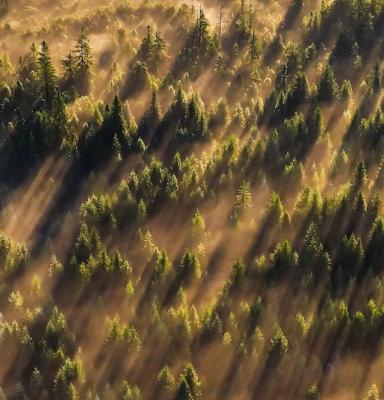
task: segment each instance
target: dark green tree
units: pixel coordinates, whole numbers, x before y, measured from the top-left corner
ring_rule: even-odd
[[[381,74],[380,65],[378,61],[377,61],[374,66],[373,70],[372,71],[368,77],[368,83],[370,87],[374,93],[378,93],[381,90],[382,86],[382,78]]]
[[[74,61],[76,68],[76,77],[77,89],[80,95],[85,95],[89,94],[91,86],[91,80],[93,67],[94,65],[91,52],[90,42],[83,29],[76,43],[75,48],[74,55]]]
[[[330,64],[327,64],[323,73],[320,80],[318,87],[318,100],[322,102],[329,102],[335,99],[338,95],[338,85],[335,77],[334,72]]]
[[[182,280],[188,284],[193,278],[200,279],[202,274],[200,262],[195,253],[190,251],[185,252],[181,261],[179,269],[181,274]]]
[[[285,353],[289,352],[288,351],[289,342],[281,328],[278,328],[271,340],[268,353],[267,366],[274,367],[278,365]]]
[[[253,31],[250,38],[249,45],[249,50],[248,54],[252,64],[253,64],[258,60],[262,53],[262,50],[261,45],[257,36],[255,32]]]
[[[160,124],[162,118],[160,106],[158,98],[158,94],[155,90],[152,92],[152,96],[150,106],[141,121],[138,128],[138,133],[141,138],[146,142],[150,143],[153,139]]]
[[[116,95],[112,104],[111,110],[105,122],[104,127],[102,127],[105,143],[110,146],[111,146],[116,138],[123,152],[123,156],[129,149],[129,145],[128,128],[126,120],[123,112],[121,103],[119,98]]]
[[[291,244],[288,240],[283,242],[278,244],[277,245],[271,256],[271,271],[274,277],[279,278],[285,275],[298,265],[299,258],[297,253],[293,249]]]
[[[38,67],[38,77],[41,89],[42,95],[46,103],[47,108],[51,108],[53,99],[55,95],[56,91],[56,87],[57,81],[56,73],[50,55],[48,45],[44,40],[41,45],[40,49],[38,53],[37,63]]]
[[[180,377],[179,384],[179,388],[176,397],[177,400],[196,400],[200,399],[202,395],[201,388],[201,383],[199,379],[198,375],[192,364],[188,363],[182,373]]]

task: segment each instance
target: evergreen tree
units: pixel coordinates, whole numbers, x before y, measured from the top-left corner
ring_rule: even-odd
[[[367,395],[364,399],[365,400],[380,400],[380,396],[379,391],[376,385],[372,385],[372,386]]]
[[[354,201],[361,190],[363,190],[368,181],[366,167],[364,162],[360,161],[357,166],[354,172],[351,183],[349,191],[349,198],[353,201]]]
[[[319,83],[318,90],[318,100],[324,102],[329,102],[333,100],[337,97],[338,93],[338,85],[335,78],[334,72],[331,65],[327,64],[324,71]]]
[[[54,97],[56,92],[56,85],[57,79],[55,71],[49,52],[48,44],[44,40],[41,45],[40,51],[38,53],[37,63],[38,65],[38,76],[43,97],[45,101],[48,108],[50,108]]]
[[[164,366],[160,371],[157,377],[157,383],[156,381],[157,391],[160,396],[165,392],[169,392],[167,393],[170,394],[174,391],[175,385],[175,379],[173,374],[171,370],[168,366]]]
[[[52,104],[52,113],[53,123],[56,129],[57,140],[56,138],[57,145],[60,145],[65,137],[69,140],[70,129],[69,124],[69,120],[63,96],[56,88],[56,92]]]
[[[357,274],[361,272],[360,269],[363,263],[365,255],[361,240],[353,234],[349,237],[345,236],[343,239],[338,251],[335,263],[336,268],[334,270],[334,279],[337,279],[334,282],[337,286],[338,289],[342,289],[344,285],[348,283],[350,279],[356,278]]]
[[[282,329],[278,328],[276,332],[272,338],[270,342],[267,363],[268,366],[273,367],[277,365],[288,350],[289,343]]]
[[[374,223],[373,227],[366,250],[366,261],[365,259],[366,266],[366,270],[370,269],[379,274],[383,269],[382,260],[384,256],[384,222],[382,218],[380,218]]]
[[[178,128],[175,134],[176,139],[182,139],[190,141],[200,141],[208,139],[211,135],[208,129],[208,120],[200,98],[194,94],[191,98],[188,104],[185,119],[180,120]]]
[[[115,96],[111,109],[110,113],[107,118],[104,124],[103,131],[104,137],[109,147],[114,143],[115,137],[118,142],[122,151],[122,155],[125,155],[129,148],[128,126],[125,117],[123,113],[122,107],[119,97]]]
[[[157,91],[154,90],[152,93],[151,103],[149,108],[142,119],[139,126],[138,131],[139,136],[144,140],[144,142],[153,140],[158,127],[159,127],[161,120],[161,112],[158,97]]]
[[[201,383],[197,374],[197,373],[192,364],[188,363],[182,373],[180,377],[179,383],[179,387],[176,398],[178,400],[196,400],[200,399],[202,395],[201,388]]]
[[[89,94],[91,82],[92,71],[94,66],[91,51],[90,43],[88,38],[85,34],[83,29],[78,39],[75,46],[74,57],[74,62],[76,69],[76,74],[77,88],[80,95],[85,95]]]
[[[178,55],[176,62],[172,71],[173,75],[180,76],[180,73],[186,69],[188,69],[188,73],[195,78],[203,71],[203,67],[217,55],[219,47],[218,36],[210,34],[210,26],[208,21],[202,8],[200,8],[195,25],[193,26],[188,35],[185,45]]]
[[[77,72],[76,61],[75,63],[75,58],[72,54],[72,52],[71,51],[63,61],[62,59],[62,65],[64,69],[64,85],[65,89],[70,88],[76,85]]]
[[[262,53],[262,49],[259,40],[254,31],[253,31],[250,38],[249,45],[249,57],[253,65],[257,60],[258,60]]]
[[[188,251],[184,253],[184,254],[180,264],[180,271],[184,282],[189,283],[192,279],[193,278],[200,279],[202,274],[201,267],[200,263],[195,253]]]
[[[152,26],[148,25],[147,28],[147,34],[144,38],[140,47],[139,52],[139,57],[149,68],[152,72],[156,72],[159,66],[164,58],[166,48],[166,44],[164,40],[161,36],[159,31],[153,32]]]
[[[230,223],[234,224],[238,222],[239,218],[252,206],[252,196],[250,190],[250,186],[248,182],[244,181],[238,191],[236,196],[236,200],[230,218]]]
[[[294,251],[290,242],[286,240],[287,241],[277,244],[274,251],[271,256],[271,272],[276,278],[280,278],[284,275],[290,270],[298,265],[298,254]]]
[[[379,62],[376,62],[373,69],[368,78],[368,82],[370,87],[373,91],[374,93],[378,93],[381,90],[382,86],[382,80]]]
[[[37,76],[38,66],[38,61],[39,53],[34,43],[30,46],[30,50],[25,57],[21,59],[20,64],[20,71],[19,73],[20,79],[24,84],[28,81],[32,83],[36,80]]]

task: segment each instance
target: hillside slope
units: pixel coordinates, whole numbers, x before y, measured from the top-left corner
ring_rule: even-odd
[[[373,0],[177,1],[86,1],[0,0],[0,370],[0,399],[189,399],[281,399],[378,400],[383,392],[384,268],[384,113],[383,104],[384,0]]]

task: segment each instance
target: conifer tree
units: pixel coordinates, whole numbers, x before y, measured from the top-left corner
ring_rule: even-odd
[[[28,81],[32,82],[36,81],[36,76],[38,69],[38,51],[34,43],[30,46],[30,50],[26,57],[23,58],[20,63],[20,73],[19,71],[20,80],[24,81]]]
[[[372,385],[372,386],[367,395],[364,399],[365,400],[380,400],[380,396],[379,391],[376,385]]]
[[[164,393],[164,392],[168,392],[168,394],[170,394],[174,391],[175,385],[175,379],[171,369],[167,365],[162,368],[158,374],[156,383],[157,389],[160,395]]]
[[[318,97],[319,101],[328,102],[333,100],[337,97],[338,93],[338,85],[335,78],[334,72],[331,65],[327,64],[324,71],[319,83],[318,92]]]
[[[188,251],[183,255],[180,266],[180,270],[183,280],[184,281],[188,283],[190,282],[192,278],[200,279],[202,274],[201,267],[200,263],[195,253]]]
[[[158,97],[157,91],[153,90],[152,95],[150,106],[140,123],[138,130],[139,135],[144,141],[149,140],[150,142],[153,138],[160,123],[161,119],[161,112]]]
[[[151,71],[156,72],[164,57],[165,52],[166,48],[166,44],[164,40],[161,36],[158,30],[154,33],[151,25],[147,25],[147,34],[144,38],[141,45],[139,52],[139,56],[142,61],[145,62]]]
[[[271,340],[268,354],[268,358],[267,362],[269,366],[273,367],[277,365],[288,350],[289,343],[282,329],[278,328]]]
[[[67,56],[63,61],[62,59],[62,63],[64,70],[64,78],[66,82],[66,85],[71,86],[73,86],[76,82],[76,68],[77,70],[75,59],[71,51]]]
[[[196,400],[200,399],[202,394],[201,389],[201,383],[198,376],[196,371],[191,363],[188,363],[182,373],[180,377],[179,386],[178,392],[176,398],[178,400]]]
[[[372,71],[368,78],[368,82],[371,88],[375,93],[379,92],[382,87],[382,79],[379,62],[376,62]]]
[[[88,38],[85,34],[83,29],[78,39],[75,46],[74,57],[74,62],[76,69],[77,87],[80,95],[87,95],[90,90],[92,71],[94,65],[92,57],[90,43]]]
[[[50,108],[56,91],[56,85],[57,79],[55,71],[49,52],[48,44],[44,41],[43,41],[39,52],[37,61],[38,65],[38,76],[43,97],[46,103],[46,107]]]
[[[110,112],[105,122],[103,129],[105,139],[110,147],[115,141],[115,145],[119,144],[123,156],[128,150],[128,130],[127,123],[125,117],[123,113],[122,107],[119,97],[115,96]],[[116,144],[115,137],[118,142]]]
[[[62,94],[56,88],[56,92],[52,104],[52,112],[53,122],[55,127],[57,139],[56,138],[57,144],[61,144],[62,140],[66,137],[68,138],[69,132],[70,131],[69,126],[68,114],[67,114],[65,102]]]
[[[261,44],[260,46],[259,40],[254,31],[252,31],[251,37],[249,43],[249,57],[252,63],[254,63],[258,60],[262,53]]]
[[[250,190],[250,186],[248,182],[244,181],[237,192],[236,199],[230,218],[230,223],[236,223],[239,219],[252,205],[252,196]]]

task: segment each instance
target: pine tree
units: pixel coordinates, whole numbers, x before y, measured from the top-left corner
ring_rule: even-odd
[[[289,343],[282,329],[278,328],[276,332],[270,341],[270,345],[268,355],[267,366],[273,367],[277,365],[288,350]]]
[[[306,398],[306,400],[319,400],[320,398],[320,390],[317,385],[311,385],[308,390]]]
[[[307,127],[308,131],[308,144],[311,145],[313,144],[324,134],[325,130],[325,126],[323,116],[320,108],[318,107],[314,107],[316,108],[312,111],[311,111],[306,122]]]
[[[252,31],[251,37],[249,43],[249,57],[252,63],[254,63],[258,60],[262,53],[261,44],[260,46],[259,40],[254,31]]]
[[[197,95],[193,94],[188,104],[187,109],[186,115],[184,120],[179,121],[179,130],[175,136],[180,139],[184,139],[192,141],[199,141],[208,139],[210,137],[210,133],[208,129],[208,121],[203,108],[201,99]]]
[[[48,108],[50,108],[56,91],[56,85],[57,79],[55,71],[49,52],[48,44],[44,41],[43,41],[39,52],[37,61],[38,65],[38,76],[41,88],[42,94]]]
[[[246,28],[245,23],[245,0],[241,0],[241,11],[240,9],[241,26],[242,32],[245,32]]]
[[[157,91],[153,90],[152,95],[150,106],[140,123],[138,130],[139,135],[144,141],[149,140],[149,141],[153,140],[153,137],[156,131],[159,126],[161,119],[161,112],[158,97]]]
[[[379,391],[376,385],[372,385],[372,386],[367,395],[364,399],[365,400],[380,400],[380,396]]]
[[[64,70],[64,78],[69,86],[71,86],[75,84],[76,76],[76,63],[75,58],[72,54],[72,52],[71,51],[63,61],[62,59],[62,63]]]
[[[80,95],[87,95],[90,90],[92,71],[94,66],[91,51],[90,43],[88,38],[85,34],[83,29],[76,43],[74,54],[75,54],[74,63],[76,68],[77,88]]]
[[[93,66],[93,61],[92,59],[90,43],[88,38],[85,34],[83,29],[82,32],[76,43],[75,48],[75,62],[77,67],[79,71],[86,71],[90,72]]]
[[[383,265],[382,261],[384,254],[384,245],[383,247],[384,239],[384,221],[382,218],[378,218],[374,224],[372,230],[366,250],[366,258],[365,262],[367,267],[371,269],[378,274],[383,270]]]
[[[156,386],[157,390],[161,394],[165,392],[171,393],[174,391],[175,383],[175,379],[171,369],[166,365],[160,371],[157,376]]]
[[[319,101],[329,102],[333,100],[338,94],[338,85],[335,78],[334,72],[331,66],[328,63],[324,71],[319,83],[318,92],[318,97]]]
[[[198,42],[200,46],[206,44],[205,42],[209,41],[209,23],[206,17],[202,7],[200,9],[197,26],[198,36]]]
[[[145,61],[146,61],[150,60],[153,52],[154,43],[153,36],[152,28],[149,24],[147,27],[147,34],[144,38],[141,45],[140,51],[141,51]]]
[[[151,25],[147,25],[147,35],[143,39],[140,47],[139,54],[139,59],[144,62],[152,72],[156,72],[164,57],[166,46],[164,39],[161,36],[159,31],[153,32],[153,29]]]
[[[202,395],[201,388],[201,383],[198,376],[196,371],[191,363],[188,363],[180,377],[178,393],[177,392],[176,400],[196,400],[200,399]]]
[[[372,71],[368,78],[368,82],[373,92],[377,93],[381,90],[382,86],[382,79],[379,62],[376,62]]]
[[[230,218],[230,223],[234,223],[238,222],[239,218],[252,206],[252,195],[250,191],[250,186],[248,182],[244,181],[238,191],[236,196],[236,200]]]
[[[57,137],[57,143],[60,144],[64,138],[68,136],[69,132],[69,121],[65,103],[63,96],[56,88],[56,92],[52,104],[52,115]]]
[[[106,120],[103,130],[104,134],[109,146],[113,145],[116,138],[120,146],[119,148],[122,153],[121,155],[125,155],[128,150],[129,143],[127,122],[123,113],[122,107],[119,97],[115,96],[110,112]]]
[[[201,267],[200,263],[195,253],[188,251],[186,251],[181,261],[180,268],[181,275],[184,282],[189,283],[192,278],[200,279],[202,274]]]
[[[284,242],[277,244],[271,256],[271,271],[276,278],[279,278],[285,274],[291,269],[298,265],[298,254],[294,251],[290,242],[286,240]]]
[[[361,190],[363,190],[368,181],[367,176],[367,170],[364,162],[360,161],[357,166],[354,172],[349,190],[349,196],[352,201],[354,201]]]
[[[177,59],[172,71],[172,75],[178,75],[187,69],[189,74],[193,77],[197,77],[203,70],[204,66],[214,58],[217,54],[219,46],[219,41],[217,35],[210,35],[210,26],[208,21],[202,8],[200,8],[195,25],[193,26],[188,35],[185,45],[178,55]]]
[[[38,51],[35,45],[36,44],[32,44],[29,53],[25,57],[21,59],[20,66],[20,71],[19,73],[20,79],[24,84],[28,81],[33,82],[36,80],[36,74],[38,70]]]

